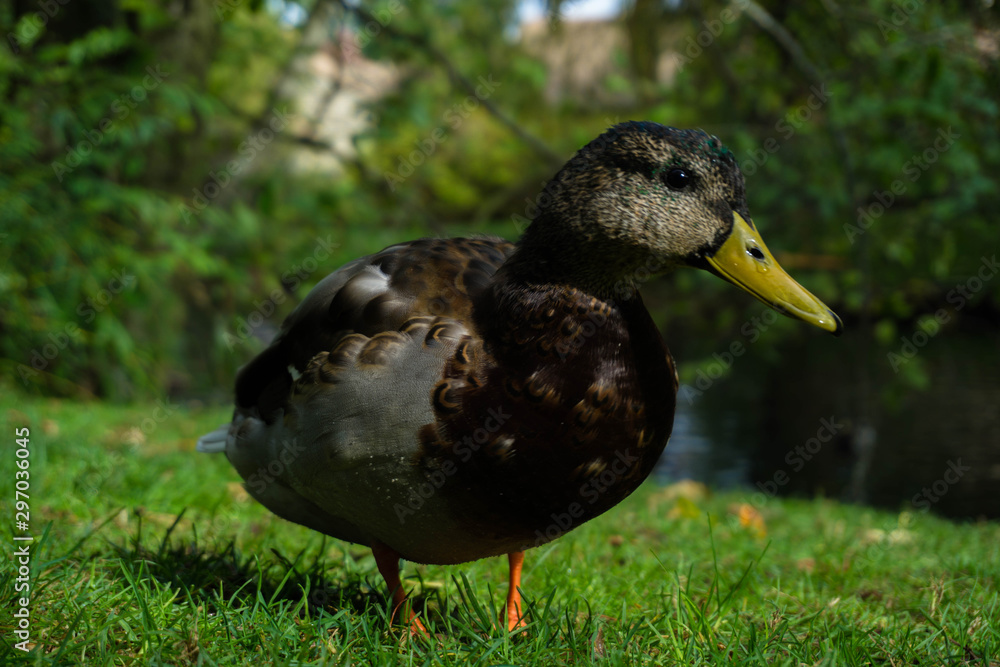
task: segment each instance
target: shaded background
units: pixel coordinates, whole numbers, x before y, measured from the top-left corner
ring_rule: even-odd
[[[1000,282],[998,275],[1000,28],[993,2],[746,2],[625,1],[532,3],[512,0],[371,2],[17,0],[0,6],[0,339],[3,402],[31,394],[113,402],[227,403],[235,370],[265,346],[284,317],[318,280],[347,260],[417,236],[489,233],[516,239],[543,184],[575,150],[617,121],[644,119],[716,133],[736,153],[746,175],[751,210],[782,265],[843,316],[848,333],[836,340],[781,317],[711,276],[688,270],[646,283],[644,296],[682,368],[677,428],[661,467],[661,476],[748,487],[757,505],[778,493],[816,494],[962,518],[1000,517]]]

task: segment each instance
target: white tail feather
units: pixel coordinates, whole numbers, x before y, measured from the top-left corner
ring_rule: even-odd
[[[227,439],[228,439],[229,424],[226,424],[202,436],[197,442],[196,447],[196,451],[206,453],[220,453],[225,452]]]

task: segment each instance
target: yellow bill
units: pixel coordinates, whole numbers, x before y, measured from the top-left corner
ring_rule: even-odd
[[[710,271],[743,289],[778,311],[838,335],[842,332],[841,319],[821,301],[801,286],[782,269],[764,243],[756,228],[735,211],[732,233],[713,256],[707,258]]]

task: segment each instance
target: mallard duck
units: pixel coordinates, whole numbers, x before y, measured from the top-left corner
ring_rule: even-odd
[[[617,124],[580,150],[543,189],[536,214],[516,245],[498,238],[423,239],[396,245],[348,263],[323,279],[285,321],[274,343],[237,373],[234,421],[198,441],[200,451],[224,451],[254,498],[280,517],[343,540],[370,547],[397,609],[407,600],[399,576],[399,559],[431,564],[454,564],[507,554],[510,576],[504,624],[511,632],[524,626],[519,587],[524,551],[554,539],[620,503],[651,473],[671,433],[678,382],[673,361],[637,290],[648,275],[685,265],[709,270],[784,313],[836,334],[842,329],[839,317],[780,268],[751,220],[744,194],[744,180],[733,154],[711,135],[647,122]],[[407,613],[412,630],[425,632],[419,617]]]

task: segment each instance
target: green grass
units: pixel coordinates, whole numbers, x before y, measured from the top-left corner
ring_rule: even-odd
[[[6,394],[0,411],[5,549],[0,571],[0,664],[13,657],[34,664],[490,665],[569,664],[883,665],[1000,664],[1000,527],[995,523],[957,525],[926,514],[887,513],[825,500],[770,500],[760,507],[763,524],[738,521],[737,511],[754,497],[739,492],[692,496],[648,484],[612,512],[527,555],[523,585],[530,627],[514,637],[493,627],[506,592],[506,561],[500,558],[452,567],[406,565],[403,573],[434,639],[406,639],[400,627],[388,625],[385,592],[369,551],[284,522],[246,498],[225,458],[194,453],[194,437],[229,419],[229,409],[173,406],[163,421],[155,421],[153,406],[127,407],[22,399]],[[31,513],[31,653],[14,650],[15,581],[13,529],[14,427],[31,427],[30,509]]]

